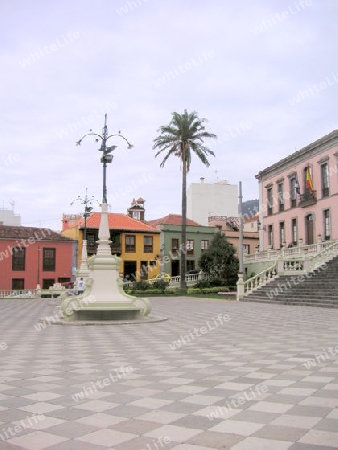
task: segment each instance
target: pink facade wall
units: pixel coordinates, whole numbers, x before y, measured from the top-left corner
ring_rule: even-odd
[[[330,240],[338,240],[338,133],[334,139],[317,146],[311,145],[308,152],[300,151],[281,161],[257,176],[260,186],[260,219],[262,226],[260,232],[260,250],[268,250],[269,246],[269,225],[273,226],[272,241],[272,248],[281,249],[280,223],[284,222],[285,245],[289,245],[294,241],[292,231],[292,219],[296,219],[297,227],[297,243],[309,244],[324,240],[325,230],[324,210],[329,210]],[[299,207],[302,196],[306,192],[305,183],[305,170],[308,166],[312,174],[313,188],[316,193],[316,203],[303,207]],[[297,176],[301,195],[296,195],[296,207],[292,207],[291,196],[291,180],[295,172]],[[328,163],[328,171],[329,189],[323,194],[322,167],[324,163]],[[283,182],[283,191],[284,211],[279,212],[278,185]],[[268,200],[268,188],[272,189],[273,200],[272,205],[272,215],[268,215],[268,209],[271,204]],[[309,220],[313,222],[309,226]]]
[[[38,283],[42,286],[44,279],[53,279],[56,283],[59,278],[67,278],[72,279],[73,242],[51,241],[34,241],[30,245],[26,239],[26,258],[24,271],[12,270],[12,257],[10,249],[18,245],[18,241],[11,239],[0,240],[0,268],[1,272],[0,279],[0,290],[7,290],[12,289],[12,279],[24,279],[24,289],[35,289]],[[56,258],[55,271],[43,271],[42,256],[44,248],[56,248]]]

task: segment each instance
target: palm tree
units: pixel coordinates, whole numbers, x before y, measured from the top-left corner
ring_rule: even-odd
[[[156,157],[163,152],[167,152],[160,165],[162,168],[171,155],[177,156],[181,160],[182,166],[182,218],[181,241],[181,249],[180,286],[182,290],[186,290],[186,283],[185,279],[186,269],[186,254],[185,250],[186,242],[186,211],[187,207],[186,192],[186,176],[190,168],[192,152],[196,154],[204,165],[208,167],[210,164],[206,155],[214,155],[214,152],[204,145],[204,138],[218,138],[215,134],[210,133],[205,130],[204,123],[208,121],[204,118],[200,119],[195,111],[188,113],[186,109],[182,115],[175,112],[172,113],[172,118],[169,125],[160,127],[158,131],[160,134],[154,140],[153,150],[159,149],[155,156]]]

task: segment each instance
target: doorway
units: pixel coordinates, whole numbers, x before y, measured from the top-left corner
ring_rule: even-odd
[[[180,274],[180,265],[179,260],[172,260],[171,265],[171,275],[172,277],[179,276]]]
[[[305,244],[308,245],[312,245],[314,242],[314,218],[313,214],[308,214],[305,218],[305,235],[306,233],[305,240]]]
[[[140,275],[140,279],[143,280],[147,280],[148,278],[148,262],[146,261],[141,261]]]
[[[124,261],[124,279],[128,279],[131,281],[136,281],[136,261]]]

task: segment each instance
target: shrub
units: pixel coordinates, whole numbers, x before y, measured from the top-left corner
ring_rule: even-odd
[[[219,286],[213,287],[215,286],[209,286],[211,287],[200,288],[196,288],[196,287],[188,289],[188,294],[211,294],[221,292],[219,291],[225,292],[229,292],[229,288],[226,286]]]
[[[148,289],[149,288],[149,284],[148,282],[144,280],[139,280],[141,281],[136,281],[133,283],[132,290],[139,290],[143,291]]]
[[[155,295],[159,295],[163,294],[163,291],[159,289],[151,288],[150,288],[145,291],[143,290],[133,290],[127,293],[133,296],[142,296]]]
[[[163,294],[170,283],[165,281],[161,279],[160,280],[156,280],[156,281],[152,283],[152,288],[160,290]]]
[[[201,279],[203,280],[199,280],[194,286],[194,288],[205,288],[210,286],[210,280],[208,279]]]
[[[167,288],[165,291],[166,296],[167,294],[172,295],[176,295],[178,290],[178,288]]]

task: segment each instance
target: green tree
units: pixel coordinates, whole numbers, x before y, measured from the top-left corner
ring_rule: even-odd
[[[212,284],[232,286],[236,284],[238,276],[239,264],[238,258],[235,255],[235,249],[233,245],[229,243],[224,233],[218,232],[211,241],[209,249],[204,252],[200,258],[199,265],[203,272],[205,273]]]
[[[166,155],[159,166],[163,167],[168,158],[173,155],[179,158],[182,164],[182,218],[181,241],[181,262],[180,275],[181,277],[180,286],[182,290],[186,290],[186,283],[185,279],[186,267],[185,249],[186,243],[186,211],[187,207],[186,192],[186,178],[190,168],[192,152],[196,154],[202,163],[208,167],[210,164],[206,155],[214,155],[214,152],[204,145],[204,139],[209,138],[217,138],[216,135],[206,131],[204,123],[208,121],[204,118],[199,118],[197,112],[188,113],[186,109],[182,115],[176,112],[172,112],[172,118],[169,124],[165,126],[161,126],[158,131],[160,133],[154,140],[153,150],[158,150],[155,157],[166,151]]]

